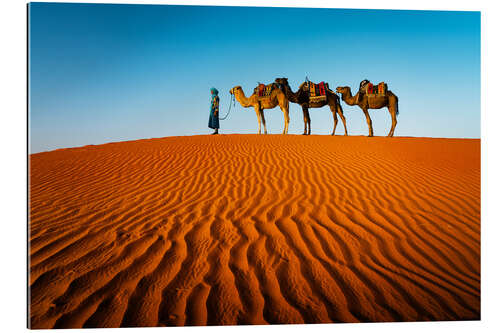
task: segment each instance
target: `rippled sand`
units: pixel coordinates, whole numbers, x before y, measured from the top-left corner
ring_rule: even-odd
[[[348,322],[480,319],[480,140],[452,139],[274,135],[221,135],[165,138],[124,142],[60,150],[30,155],[30,319],[32,328],[47,328]]]

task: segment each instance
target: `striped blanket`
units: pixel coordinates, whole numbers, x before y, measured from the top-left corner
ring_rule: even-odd
[[[271,94],[274,89],[278,88],[277,84],[273,83],[272,83],[268,85],[263,84],[259,84],[254,90],[254,93],[256,93],[258,97],[270,97]]]
[[[330,89],[328,87],[328,83],[326,83],[322,81],[318,84],[316,84],[312,82],[308,82],[309,88],[309,93],[311,97],[322,96],[326,96],[326,89]]]
[[[380,95],[385,96],[385,95],[387,91],[387,84],[383,82],[378,83],[380,84],[374,85],[370,82],[365,87],[365,93],[368,95]]]
[[[306,88],[309,93],[309,100],[312,102],[318,102],[325,101],[327,98],[326,92],[329,88],[328,84],[323,81],[318,84],[312,83],[314,82],[309,81],[306,86]]]

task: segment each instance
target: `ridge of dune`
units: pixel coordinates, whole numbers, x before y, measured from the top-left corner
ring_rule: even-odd
[[[480,139],[454,139],[273,135],[205,135],[141,140],[64,149],[30,155],[29,206],[29,316],[31,328],[60,328],[349,322],[447,320],[480,320]]]

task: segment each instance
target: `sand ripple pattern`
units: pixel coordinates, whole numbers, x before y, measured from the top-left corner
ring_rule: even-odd
[[[164,326],[442,320],[480,320],[480,141],[457,139],[384,138],[276,135],[220,135],[151,139],[59,150],[30,155],[29,287],[31,304],[29,316],[32,328]]]

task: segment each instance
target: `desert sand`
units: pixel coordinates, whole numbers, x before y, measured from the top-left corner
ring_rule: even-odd
[[[350,322],[450,320],[480,320],[480,139],[455,139],[277,135],[207,135],[141,140],[65,149],[30,155],[29,212],[29,319],[32,328],[50,328]]]

